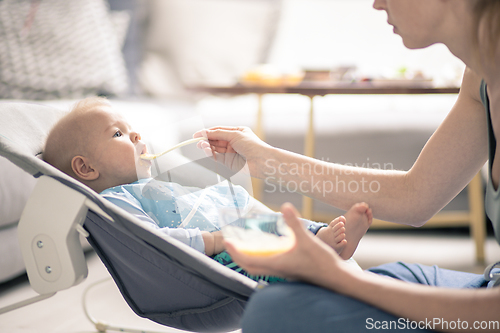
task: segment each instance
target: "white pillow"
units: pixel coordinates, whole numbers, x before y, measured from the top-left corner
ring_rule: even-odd
[[[94,94],[119,95],[127,91],[127,75],[118,38],[110,19],[107,4],[104,0],[69,1],[65,0],[35,1],[21,0],[2,0],[0,4],[0,75],[0,99],[38,99],[79,98]]]
[[[36,182],[35,178],[18,167],[5,158],[1,156],[0,157],[0,229],[18,222],[27,200],[33,189]]]
[[[140,71],[140,82],[144,91],[155,96],[163,96],[179,92],[182,86],[209,82],[222,84],[233,82],[245,70],[251,66],[265,61],[278,19],[280,1],[273,0],[151,0],[150,5],[150,22],[145,56]]]

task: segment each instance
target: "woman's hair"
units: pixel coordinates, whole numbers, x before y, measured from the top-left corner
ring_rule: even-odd
[[[500,38],[500,0],[476,0],[474,7],[474,40],[476,48],[479,54],[481,48],[485,52],[486,57],[482,58],[482,59],[493,62],[495,61],[494,57],[499,46]]]

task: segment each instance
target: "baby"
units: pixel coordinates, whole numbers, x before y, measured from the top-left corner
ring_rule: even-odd
[[[136,216],[153,228],[159,228],[164,232],[228,266],[228,257],[225,253],[222,236],[217,227],[215,211],[220,207],[227,206],[246,207],[253,200],[245,190],[238,186],[231,186],[232,200],[226,200],[219,194],[227,191],[227,185],[217,185],[207,194],[213,204],[198,207],[195,217],[190,216],[190,226],[184,224],[183,207],[193,206],[193,195],[199,198],[201,189],[188,188],[180,185],[151,179],[151,162],[140,158],[141,154],[147,153],[146,145],[141,141],[141,135],[134,131],[121,115],[114,110],[106,99],[98,97],[92,97],[79,101],[69,113],[57,122],[48,135],[43,155],[45,161],[99,193],[112,202]],[[323,241],[337,251],[343,259],[349,259],[354,252],[361,238],[366,232],[372,221],[372,212],[366,203],[357,203],[345,215],[337,218],[327,225],[308,221],[306,226]]]

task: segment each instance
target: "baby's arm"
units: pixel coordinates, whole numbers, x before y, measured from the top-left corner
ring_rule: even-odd
[[[220,231],[210,232],[203,231],[202,234],[203,239],[205,246],[205,254],[208,256],[212,256],[220,253],[224,250],[222,233]]]

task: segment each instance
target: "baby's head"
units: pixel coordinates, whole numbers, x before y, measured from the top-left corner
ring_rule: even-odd
[[[110,103],[104,98],[90,97],[77,103],[70,112],[57,122],[50,132],[47,138],[43,155],[44,160],[65,173],[89,186],[98,193],[107,188],[133,182],[140,178],[146,178],[151,176],[151,161],[140,160],[140,155],[147,152],[145,144],[141,142],[141,136],[135,132],[120,114],[113,110]]]

